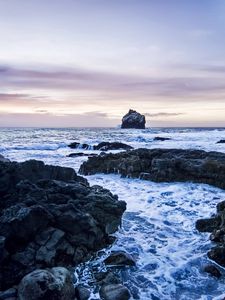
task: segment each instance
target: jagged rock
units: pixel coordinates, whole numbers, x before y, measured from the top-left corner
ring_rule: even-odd
[[[109,245],[112,241],[110,234],[115,232],[121,224],[121,218],[126,206],[125,202],[119,201],[117,196],[113,195],[107,190],[99,186],[90,187],[86,179],[76,175],[74,169],[50,166],[37,161],[29,161],[24,163],[6,162],[0,162],[0,194],[1,198],[0,205],[0,290],[4,290],[18,283],[27,274],[38,268],[49,268],[55,266],[75,267],[79,263],[89,259],[94,252]]]
[[[208,265],[204,267],[204,271],[207,273],[208,273],[213,276],[217,278],[220,278],[222,275],[218,268],[216,266],[212,265]]]
[[[161,137],[156,137],[152,140],[157,141],[162,141],[171,140],[171,138]]]
[[[104,261],[104,262],[106,265],[110,265],[125,266],[125,265],[134,266],[136,265],[136,263],[133,257],[129,254],[123,251],[114,251],[116,252],[112,252]]]
[[[101,297],[105,300],[129,300],[131,296],[129,291],[126,287],[121,284],[108,284],[102,286],[99,293]]]
[[[82,164],[79,171],[82,174],[89,175],[99,173],[115,173],[134,178],[139,178],[145,173],[144,179],[160,182],[192,181],[192,182],[212,184],[213,185],[221,188],[225,188],[225,154],[216,152],[207,152],[200,150],[165,149],[137,149],[135,150],[127,151],[114,154],[110,153],[103,156],[92,157]]]
[[[121,128],[128,128],[141,129],[145,129],[145,125],[146,121],[145,122],[145,117],[146,116],[142,115],[134,110],[130,109],[128,113],[122,118],[122,123]]]
[[[20,283],[18,289],[18,300],[48,300],[52,299],[57,300],[74,300],[75,295],[75,291],[70,273],[67,269],[58,267],[57,268],[53,268],[49,270],[37,270],[25,276]]]

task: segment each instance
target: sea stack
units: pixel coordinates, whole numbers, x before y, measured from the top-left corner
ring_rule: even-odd
[[[128,113],[122,118],[122,123],[121,128],[128,128],[141,129],[145,129],[145,125],[146,121],[145,122],[145,117],[146,116],[142,115],[134,110],[130,109]]]

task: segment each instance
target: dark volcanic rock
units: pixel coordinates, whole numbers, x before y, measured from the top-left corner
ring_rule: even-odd
[[[207,274],[208,273],[217,278],[219,278],[223,275],[221,273],[216,266],[212,265],[208,265],[204,267],[204,270]]]
[[[25,276],[20,283],[18,289],[18,296],[19,300],[48,300],[52,299],[57,300],[74,300],[75,295],[75,291],[70,273],[67,269],[58,267],[59,268],[53,268],[48,271],[46,270],[37,270]]]
[[[145,125],[146,121],[145,122],[145,117],[146,116],[142,115],[134,110],[132,110],[130,109],[128,113],[122,118],[122,123],[121,128],[128,128],[141,129],[145,129]]]
[[[91,293],[88,289],[81,285],[77,285],[79,286],[76,286],[75,293],[77,300],[88,300],[91,294]]]
[[[89,149],[102,151],[117,150],[129,150],[133,149],[133,147],[124,143],[118,142],[102,142],[96,145],[91,146],[91,145],[86,144],[82,144],[75,142],[69,145],[70,148],[79,149],[83,149],[87,150]],[[87,156],[91,156],[90,154],[78,153],[73,153],[68,156],[82,156],[86,155]],[[93,156],[96,154],[92,154]]]
[[[77,148],[81,149],[88,150],[90,146],[87,144],[82,144],[78,142],[74,142],[70,144],[67,146],[73,149],[79,149]]]
[[[85,175],[99,173],[119,173],[123,176],[141,178],[158,182],[191,181],[199,183],[205,183],[214,185],[221,188],[225,188],[225,154],[216,152],[207,152],[200,150],[165,149],[138,149],[114,154],[108,154],[101,156],[89,158],[88,161],[83,163],[80,168],[80,173]]]
[[[115,150],[130,150],[134,148],[129,145],[119,142],[102,142],[97,145],[93,147],[95,151],[96,150],[104,151]]]
[[[105,300],[129,300],[131,296],[129,290],[124,286],[120,284],[110,284],[106,285],[103,285],[100,290],[100,296]]]
[[[107,190],[99,186],[90,187],[85,178],[76,175],[73,169],[45,165],[44,163],[37,161],[28,161],[23,163],[11,162],[0,162],[0,286],[0,290],[9,288],[20,281],[24,276],[38,268],[43,269],[58,266],[72,267],[89,258],[92,253],[106,246],[112,241],[110,234],[115,232],[121,223],[121,217],[126,207],[125,201],[118,201],[118,197],[113,195]]]
[[[212,232],[216,229],[217,229],[221,222],[221,218],[218,216],[215,217],[204,219],[197,220],[196,225],[196,229],[201,232]]]
[[[171,140],[171,138],[161,137],[156,137],[155,136],[154,141],[162,141]]]
[[[80,157],[84,156],[88,157],[97,156],[97,154],[91,153],[84,153],[81,152],[77,153],[71,153],[68,155],[66,156],[69,157]]]
[[[217,144],[221,143],[225,143],[225,139],[222,139],[218,141]]]
[[[132,256],[129,254],[123,251],[114,251],[116,252],[112,252],[104,261],[105,264],[107,265],[111,265],[126,266],[124,265],[135,266],[136,264],[136,263]]]

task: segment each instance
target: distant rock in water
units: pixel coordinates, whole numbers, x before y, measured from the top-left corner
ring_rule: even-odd
[[[156,137],[155,136],[154,141],[162,141],[171,140],[171,138],[161,137]]]
[[[93,147],[95,151],[96,150],[106,151],[111,150],[129,150],[133,149],[133,147],[129,145],[119,142],[102,142],[97,145]]]
[[[130,109],[128,113],[122,118],[122,123],[121,128],[126,129],[126,128],[141,129],[145,129],[145,125],[146,121],[145,122],[145,117],[146,116],[142,115],[134,110],[132,110]]]
[[[218,141],[217,144],[221,143],[225,143],[225,139],[222,139]]]
[[[91,146],[91,145],[79,143],[78,142],[74,142],[68,145],[68,146],[73,149],[79,149],[90,150],[88,149],[95,150],[103,151],[116,150],[128,150],[133,149],[133,147],[124,143],[118,142],[102,142],[96,145]]]
[[[69,168],[47,165],[40,161],[32,160],[20,163],[5,161],[1,159],[0,164],[0,282],[0,290],[4,290],[18,284],[24,276],[35,270],[56,267],[74,267],[81,262],[87,260],[95,252],[109,245],[112,241],[111,234],[115,232],[121,223],[121,218],[126,206],[125,202],[118,201],[118,197],[112,194],[107,190],[97,185],[90,187],[86,179],[77,175],[73,169]],[[25,283],[32,286],[31,276],[24,279],[21,289],[27,296],[30,288],[24,290]],[[52,274],[44,272],[38,273],[42,278],[47,274],[52,282],[57,281]],[[54,297],[44,298],[40,297],[31,299],[52,299]],[[70,299],[65,296],[54,299]],[[21,299],[30,300],[29,296]],[[60,274],[65,272],[61,269]]]

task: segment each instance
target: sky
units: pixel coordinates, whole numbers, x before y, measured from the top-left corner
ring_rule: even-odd
[[[134,109],[146,115],[147,126],[154,127],[192,126],[225,127],[225,0],[219,0],[22,0],[0,0],[0,127],[30,126],[39,127],[111,127],[119,125],[122,117],[130,109]]]

